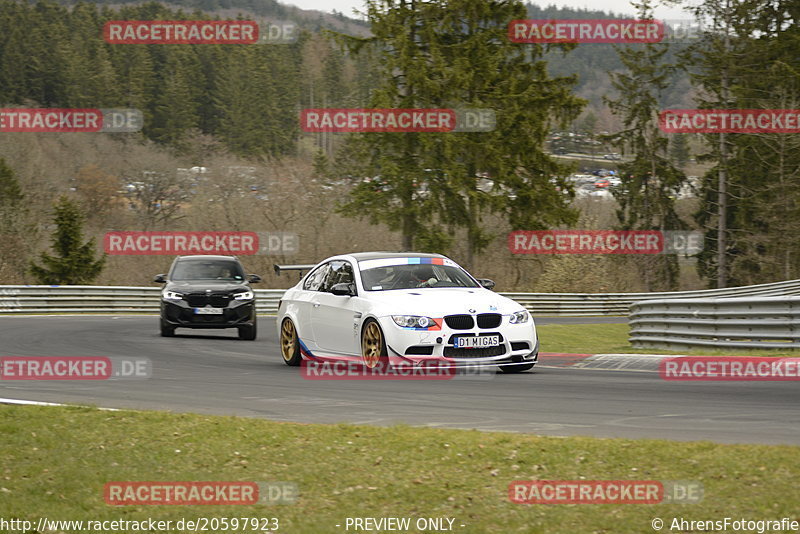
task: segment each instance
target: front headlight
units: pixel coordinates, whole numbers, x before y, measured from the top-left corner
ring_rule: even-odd
[[[233,300],[252,300],[254,297],[254,292],[252,291],[246,291],[246,292],[234,294],[233,298],[235,299]]]
[[[183,298],[183,294],[172,291],[168,291],[166,290],[162,292],[162,296],[164,300],[182,300]]]
[[[428,317],[407,315],[395,315],[391,317],[398,326],[408,328],[426,328],[436,326],[436,324],[434,320]]]
[[[529,313],[525,310],[513,313],[510,317],[510,324],[518,324],[527,322],[529,317]]]

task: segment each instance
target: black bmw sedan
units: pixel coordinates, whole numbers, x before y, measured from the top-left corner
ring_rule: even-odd
[[[255,340],[257,333],[255,295],[250,284],[262,281],[258,275],[247,275],[238,259],[233,256],[192,255],[177,257],[173,262],[168,275],[162,274],[155,276],[154,282],[165,284],[162,294],[160,310],[160,331],[162,336],[169,337],[173,336],[176,328],[212,329],[237,328],[240,339]]]

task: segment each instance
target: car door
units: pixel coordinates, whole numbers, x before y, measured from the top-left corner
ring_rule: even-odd
[[[325,263],[312,270],[304,281],[301,290],[297,292],[293,302],[296,308],[298,336],[305,345],[313,351],[318,346],[315,340],[312,323],[312,311],[316,296],[320,288],[324,283],[329,267],[329,263]]]
[[[355,291],[355,283],[352,264],[343,260],[335,260],[330,263],[330,267],[323,283],[312,299],[311,318],[316,344],[323,351],[337,355],[357,355],[358,324],[360,324],[360,315],[356,309],[359,301],[358,296],[337,295],[331,294],[330,290],[334,285],[343,283],[352,284]]]

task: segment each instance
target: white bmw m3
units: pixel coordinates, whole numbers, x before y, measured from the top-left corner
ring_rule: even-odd
[[[505,372],[513,373],[531,369],[538,360],[538,341],[533,319],[523,306],[490,290],[495,284],[490,280],[476,279],[449,258],[438,254],[370,252],[349,254],[331,257],[314,266],[275,266],[276,270],[310,269],[300,282],[285,293],[279,305],[277,324],[282,356],[286,364],[297,367],[303,359],[322,361],[361,360],[366,367],[385,365],[424,365],[428,362],[457,367],[496,365]]]

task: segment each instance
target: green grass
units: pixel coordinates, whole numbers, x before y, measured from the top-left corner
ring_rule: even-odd
[[[619,353],[678,354],[719,356],[722,355],[759,356],[800,356],[800,350],[740,350],[730,349],[708,350],[710,349],[674,351],[634,348],[628,343],[629,329],[628,324],[577,324],[561,325],[537,325],[537,331],[540,338],[540,348],[542,352],[594,354]]]
[[[634,533],[651,532],[650,523],[655,516],[669,522],[675,517],[698,519],[734,518],[771,519],[797,516],[797,466],[800,461],[800,448],[785,446],[720,445],[707,442],[683,443],[669,441],[540,437],[520,434],[400,427],[381,428],[344,425],[307,425],[240,418],[129,411],[112,412],[83,408],[1,406],[0,411],[0,517],[36,520],[42,515],[52,519],[133,520],[208,517],[279,517],[280,531],[292,534],[344,532],[345,517],[454,517],[457,533]],[[614,505],[520,505],[508,501],[507,487],[515,479],[598,479],[695,480],[704,484],[704,500],[698,504]],[[272,506],[108,506],[103,501],[103,485],[110,481],[192,481],[291,481],[298,484],[301,496],[295,504]]]

